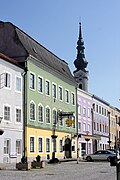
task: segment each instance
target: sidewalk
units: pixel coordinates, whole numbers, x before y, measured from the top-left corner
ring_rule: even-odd
[[[0,163],[0,170],[7,169],[16,169],[16,163]],[[59,159],[60,163],[62,162],[66,162],[75,161],[77,162],[77,158],[67,158],[69,159],[65,158],[67,159]],[[79,162],[84,161],[86,160],[80,159],[79,158]],[[45,162],[47,165],[49,161],[47,160]]]

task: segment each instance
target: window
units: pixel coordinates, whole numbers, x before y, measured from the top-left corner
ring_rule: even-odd
[[[102,106],[102,115],[104,115],[104,108]]]
[[[99,123],[97,123],[97,131],[99,131]]]
[[[87,108],[83,107],[83,115],[85,118],[86,114],[86,109]]]
[[[105,114],[104,114],[106,117],[106,108],[105,110]]]
[[[41,137],[39,137],[38,140],[38,151],[40,154],[43,150],[43,141]]]
[[[68,103],[69,103],[69,94],[68,90],[65,90],[65,102]]]
[[[90,108],[88,108],[88,116],[90,119]]]
[[[102,126],[100,122],[100,133],[102,130]]]
[[[5,139],[4,142],[4,154],[9,154],[10,152],[10,139]]]
[[[16,152],[17,154],[21,154],[21,140],[16,140]]]
[[[46,95],[50,95],[50,82],[46,80]]]
[[[53,124],[56,124],[57,122],[57,114],[56,110],[53,110]]]
[[[20,77],[16,77],[16,91],[22,92],[21,91],[21,78]]]
[[[71,96],[72,105],[75,105],[75,94],[73,93],[71,94],[72,98]]]
[[[38,77],[38,92],[41,92],[42,94],[43,90],[43,79],[40,77]]]
[[[78,128],[80,132],[81,130],[81,122],[78,122]]]
[[[105,132],[105,128],[104,130],[105,127],[103,123],[103,132]]]
[[[96,111],[98,114],[98,105],[96,105]]]
[[[63,100],[63,92],[62,87],[59,87],[59,100]]]
[[[30,103],[30,120],[35,120],[35,105],[32,101],[32,103]]]
[[[58,97],[56,95],[56,85],[54,84],[52,84],[52,94],[53,98],[54,98]]]
[[[99,106],[99,114],[101,114],[101,106]]]
[[[10,107],[8,106],[4,106],[4,120],[9,121],[10,121]]]
[[[32,73],[30,73],[30,87],[31,89],[35,89],[35,75]]]
[[[50,110],[48,106],[46,109],[46,123],[50,123]]]
[[[60,139],[59,144],[60,152],[63,152],[62,139]]]
[[[11,74],[7,73],[5,75],[5,87],[10,88],[10,75]]]
[[[38,107],[38,120],[41,122],[43,122],[43,108],[40,104]]]
[[[90,124],[88,124],[88,130],[90,133]]]
[[[16,108],[16,122],[21,122],[21,109]]]
[[[78,114],[81,114],[81,105],[79,105],[78,108]]]
[[[33,153],[34,153],[34,137],[30,137],[30,152]]]
[[[50,139],[48,138],[46,138],[46,152],[50,152]]]
[[[86,131],[86,125],[87,124],[83,123],[83,131]]]

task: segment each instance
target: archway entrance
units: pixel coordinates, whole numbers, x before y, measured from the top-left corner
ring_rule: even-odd
[[[65,141],[65,147],[64,145],[65,149],[64,148],[65,151],[65,157],[67,158],[71,158],[71,141],[68,137]]]

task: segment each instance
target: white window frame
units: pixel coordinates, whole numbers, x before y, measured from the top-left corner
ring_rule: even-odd
[[[45,111],[45,121],[47,119],[46,112],[47,107],[49,110],[49,122],[46,121],[46,124],[50,124],[51,122],[51,110],[49,106],[46,106]]]
[[[22,121],[22,111],[20,107],[15,107],[15,122],[17,123],[21,123]],[[17,118],[16,110],[20,110],[21,112],[20,113],[20,117],[17,117],[20,118],[20,121],[17,121]]]
[[[30,71],[29,78],[29,88],[34,91],[36,90],[36,77],[35,73],[34,73]],[[32,80],[33,81],[34,79],[34,82],[31,83],[31,73],[34,77]],[[32,87],[31,85],[32,83]],[[33,88],[33,86],[34,86],[34,87]]]
[[[43,77],[40,76],[39,75],[37,80],[37,85],[38,85],[37,89],[38,88],[38,93],[40,93],[43,94],[44,89],[43,88],[44,88],[43,84],[45,83],[43,82]],[[41,79],[42,82],[41,83],[39,83],[39,79]],[[40,86],[40,89],[39,89],[39,84],[41,84]],[[42,89],[42,90],[39,90]],[[42,83],[42,84],[41,84]]]
[[[56,108],[53,108],[52,114],[53,124],[54,125],[58,124],[57,123],[57,112]],[[55,111],[55,115],[54,113]]]
[[[43,123],[44,121],[44,108],[42,104],[40,104],[42,103],[38,104],[38,122]],[[39,109],[40,105],[42,108],[42,121],[39,120]]]
[[[6,155],[10,154],[11,141],[11,139],[7,138],[5,138],[4,141],[4,154]],[[9,142],[9,144],[6,143]],[[6,150],[5,151],[5,149],[6,149]]]
[[[10,122],[11,120],[11,105],[7,104],[4,104],[3,107],[4,117],[4,121]],[[9,119],[5,119],[5,107],[6,107],[10,108],[9,115]],[[7,113],[8,115],[8,112]]]
[[[83,117],[86,117],[86,107],[83,107]]]
[[[91,110],[88,106],[88,118],[90,118]]]
[[[50,137],[46,137],[46,149],[46,153],[50,153],[50,146],[51,140],[50,142],[51,138]],[[49,141],[49,147],[48,147],[47,146],[47,138]],[[49,149],[48,151],[47,148]]]
[[[5,81],[3,82],[5,83],[4,86],[6,89],[11,89],[12,81],[12,74],[9,72],[5,72]],[[9,76],[9,78],[6,77],[8,74]]]
[[[69,95],[70,96],[69,90],[67,89],[65,89],[65,103],[69,104],[70,99]]]
[[[15,76],[15,91],[19,93],[23,92],[22,91],[22,78],[19,76]],[[19,81],[17,81],[18,78]],[[18,89],[16,88],[19,87]],[[18,86],[17,87],[17,85],[18,85]]]
[[[53,82],[52,85],[52,97],[55,99],[57,99],[57,84]]]
[[[22,143],[21,139],[16,139],[16,154],[19,155],[21,154],[22,150]],[[20,143],[18,147],[17,145],[17,141],[18,142]]]
[[[58,88],[58,96],[60,101],[63,101],[63,88],[64,87],[60,86]]]
[[[29,138],[29,147],[30,149],[29,150],[30,154],[35,154],[35,136],[31,135]],[[34,141],[33,144],[34,142],[33,147],[33,151],[31,151],[31,145],[30,138],[34,138]]]
[[[38,153],[41,154],[44,152],[44,140],[42,136],[39,136],[38,139]],[[40,142],[42,142],[41,146],[41,150],[43,151],[39,151],[40,149],[40,145],[39,147],[40,143],[39,145],[39,139],[43,140]]]
[[[82,115],[81,114],[81,105],[78,105],[78,114]]]
[[[29,115],[30,121],[35,121],[36,119],[36,105],[34,101],[30,101],[29,108]],[[31,118],[31,109],[30,105],[33,104],[34,104],[34,119]]]
[[[74,107],[75,105],[75,93],[73,91],[71,94],[71,102]]]
[[[45,81],[45,92],[46,96],[50,96],[50,82],[47,78]],[[47,83],[48,83],[48,84],[47,85]]]

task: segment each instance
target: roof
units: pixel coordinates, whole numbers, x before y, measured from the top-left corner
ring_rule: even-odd
[[[2,46],[0,46],[0,51],[8,56],[13,58],[17,60],[19,63],[24,64],[21,62],[25,62],[25,60],[28,60],[28,57],[36,57],[33,59],[37,59],[37,62],[43,63],[46,66],[60,74],[67,79],[69,79],[72,83],[72,84],[76,85],[75,79],[74,78],[69,68],[68,63],[61,59],[51,52],[46,48],[39,43],[19,28],[10,22],[4,22],[0,21],[0,40],[2,44]],[[7,43],[7,48],[6,46]]]
[[[19,66],[17,67],[23,68],[23,67],[19,65],[17,61],[12,58],[9,57],[0,52],[0,58],[1,58],[13,64]]]
[[[40,63],[44,63],[45,65],[50,67],[54,70],[55,70],[61,74],[63,76],[67,78],[73,82],[76,83],[74,79],[73,75],[72,75],[68,65],[68,63],[67,63],[63,60],[62,60],[58,57],[43,46],[20,29],[14,25],[12,24],[13,28],[14,27],[20,41],[23,46],[29,55],[31,55],[39,60]]]

